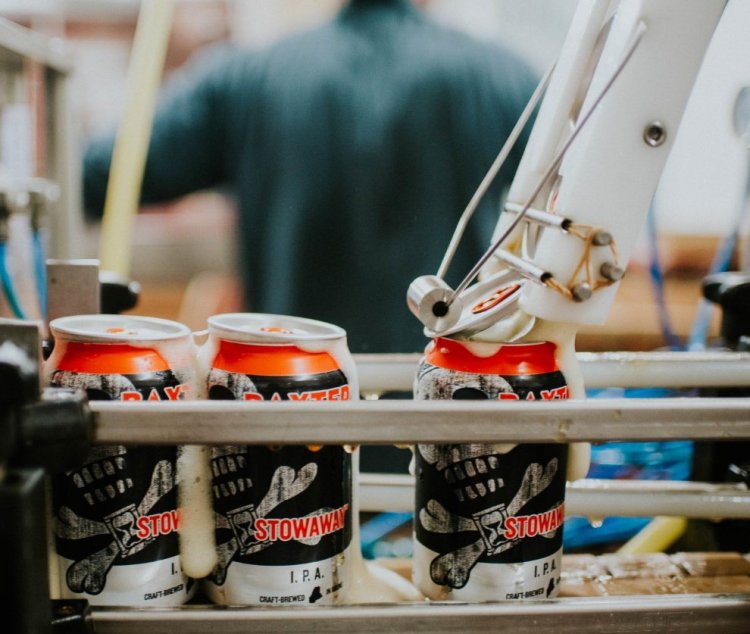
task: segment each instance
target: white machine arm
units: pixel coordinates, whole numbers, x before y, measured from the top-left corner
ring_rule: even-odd
[[[473,334],[512,314],[519,304],[526,313],[549,321],[601,325],[606,319],[671,148],[696,77],[727,0],[580,0],[510,192],[490,249],[454,292],[442,279],[446,260],[437,276],[426,276],[413,281],[406,299],[412,311],[426,327],[428,334]],[[476,205],[471,199],[451,244],[453,248]],[[467,289],[482,265],[484,273],[502,270]],[[499,158],[508,154],[505,147],[485,181],[497,174]]]
[[[551,178],[531,202],[531,207],[554,212],[580,226],[599,227],[614,239],[603,247],[589,246],[571,231],[544,230],[537,241],[533,261],[567,289],[591,272],[597,282],[607,278],[599,273],[603,263],[612,263],[613,249],[620,269],[625,269],[663,169],[703,57],[726,4],[725,0],[583,0],[579,5],[526,150],[509,193],[510,204],[525,205],[581,114],[586,113],[623,61],[634,40],[639,37],[634,52],[565,155],[555,180]],[[520,303],[526,312],[545,319],[583,324],[601,324],[606,320],[617,288],[617,283],[604,286],[585,301],[574,301],[548,285],[526,284]],[[499,228],[513,220],[511,214],[503,214]],[[585,248],[589,248],[587,266],[581,267]]]

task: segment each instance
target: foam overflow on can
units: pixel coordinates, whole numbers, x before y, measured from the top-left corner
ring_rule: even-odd
[[[115,445],[95,447],[89,454],[83,467],[53,478],[53,523],[62,574],[60,593],[64,597],[82,597],[97,605],[170,606],[183,604],[190,596],[193,584],[181,570],[177,533],[180,527],[180,514],[177,504],[176,470],[177,448],[172,446],[136,447]],[[194,392],[195,371],[189,329],[179,323],[155,318],[109,315],[84,315],[61,318],[51,322],[50,327],[56,345],[44,368],[45,382],[51,386],[84,390],[90,400],[155,401],[183,400]]]
[[[562,444],[522,444],[518,445],[456,444],[452,445],[418,445],[415,449],[416,505],[413,572],[415,585],[430,598],[474,601],[544,599],[556,596],[561,567],[565,480],[568,447]],[[438,338],[429,344],[415,378],[415,399],[547,400],[568,398],[568,386],[556,363],[555,344],[548,342],[509,344],[485,344]]]
[[[206,585],[207,593],[216,603],[262,605],[305,605],[343,602],[350,582],[352,535],[352,456],[339,446],[219,446],[211,449],[212,484],[218,563]],[[356,374],[343,329],[323,322],[287,316],[234,313],[209,318],[209,336],[199,355],[207,398],[252,401],[344,401],[357,396]]]

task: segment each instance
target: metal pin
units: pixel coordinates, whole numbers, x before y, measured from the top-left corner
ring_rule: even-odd
[[[592,244],[595,246],[608,246],[612,244],[613,240],[612,235],[608,232],[604,230],[597,230],[594,235],[592,239]]]
[[[591,298],[593,294],[593,290],[589,284],[585,282],[582,282],[577,284],[571,288],[572,297],[575,301],[579,302],[583,302]]]
[[[615,264],[611,262],[606,262],[601,265],[600,270],[600,274],[606,279],[612,281],[618,281],[622,279],[624,275],[625,271],[621,268]]]
[[[516,271],[526,278],[541,284],[543,284],[552,277],[551,273],[537,266],[532,262],[520,258],[503,249],[497,249],[493,255],[504,262],[507,266]]]
[[[545,227],[559,229],[566,232],[572,223],[571,219],[556,215],[548,212],[533,208],[528,208],[525,214],[525,220],[526,220]],[[510,213],[517,214],[521,213],[523,206],[516,203],[509,202],[504,205],[504,210]]]

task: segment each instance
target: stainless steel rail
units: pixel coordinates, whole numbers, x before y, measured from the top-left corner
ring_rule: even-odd
[[[102,444],[308,444],[359,444],[495,442],[562,442],[624,440],[662,440],[691,438],[701,440],[733,440],[750,437],[750,398],[671,398],[667,399],[629,399],[531,402],[424,401],[278,402],[268,403],[217,401],[143,402],[91,402],[96,424],[95,442]]]
[[[78,144],[74,138],[74,129],[69,80],[73,70],[72,53],[61,38],[49,38],[0,17],[0,75],[21,76],[25,73],[25,62],[31,60],[43,66],[43,83],[42,90],[47,116],[45,134],[40,140],[45,143],[47,159],[40,175],[55,183],[59,189],[57,200],[50,205],[50,213],[46,221],[46,227],[49,231],[49,252],[52,257],[66,258],[80,250],[82,223],[79,186],[80,182]],[[88,287],[92,293],[98,286]]]
[[[259,403],[188,401],[172,403],[91,403],[96,422],[95,442],[152,444],[303,443],[412,444],[418,442],[551,442],[682,439],[723,440],[750,438],[750,398],[672,398],[500,403],[455,401],[370,400],[351,402],[293,402]],[[139,610],[95,608],[92,615],[97,634],[122,634],[150,632],[206,633],[314,631],[319,632],[495,632],[499,628],[536,634],[543,627],[561,633],[585,631],[610,632],[746,632],[750,623],[750,594],[603,597],[523,603],[455,604],[433,603],[281,609],[188,606],[178,609]],[[596,482],[579,481],[568,485],[567,511],[596,518],[607,514],[671,514],[693,517],[719,516],[750,517],[750,492],[731,487],[691,483]],[[725,387],[750,385],[750,355],[726,353],[622,353],[605,355],[578,355],[587,386]],[[369,355],[356,357],[364,392],[409,391],[418,355]],[[400,499],[404,509],[413,507],[410,478],[364,474],[361,485],[363,508],[373,507],[371,493],[379,493],[382,509],[397,510],[392,504]]]
[[[661,387],[676,388],[750,386],[750,353],[739,353],[720,351],[708,351],[704,352],[634,352],[578,353],[577,357],[580,363],[585,385],[592,388],[617,387]]]
[[[93,619],[97,634],[130,634],[178,632],[182,634],[269,632],[323,632],[327,633],[422,632],[453,634],[457,632],[492,632],[505,631],[534,634],[544,630],[561,634],[585,631],[631,633],[677,631],[682,632],[747,632],[750,621],[750,594],[723,595],[632,596],[585,599],[564,599],[542,602],[495,604],[455,604],[435,603],[371,606],[349,606],[287,609],[210,607],[200,606],[177,609],[157,609],[139,610],[98,608],[93,611]]]
[[[615,516],[673,516],[704,519],[723,518],[750,518],[750,492],[742,485],[721,484],[675,481],[611,480],[586,479],[568,483],[566,492],[565,509],[566,515],[596,518]],[[414,509],[414,478],[408,475],[364,473],[360,475],[359,486],[361,511],[390,511],[409,512]]]
[[[593,388],[620,387],[660,387],[677,388],[750,386],[750,353],[712,351],[708,352],[635,352],[581,353],[577,354],[586,387]],[[411,391],[420,354],[396,354],[368,355],[354,355],[358,370],[363,393],[379,393],[393,391]]]

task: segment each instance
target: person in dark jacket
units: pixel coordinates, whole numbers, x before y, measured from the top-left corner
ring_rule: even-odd
[[[246,308],[258,312],[288,314],[328,321],[346,329],[352,352],[417,352],[426,344],[420,323],[408,313],[404,295],[414,277],[436,272],[459,216],[505,140],[536,85],[536,77],[521,59],[502,49],[433,23],[406,0],[353,0],[329,23],[256,51],[220,50],[202,56],[168,85],[157,109],[142,189],[143,203],[168,201],[197,190],[222,187],[234,193],[239,209],[238,240]],[[450,271],[455,285],[487,246],[498,216],[501,192],[509,183],[520,156],[520,147],[512,156],[472,222]],[[114,140],[112,136],[91,142],[84,164],[84,199],[88,215],[101,215]]]

